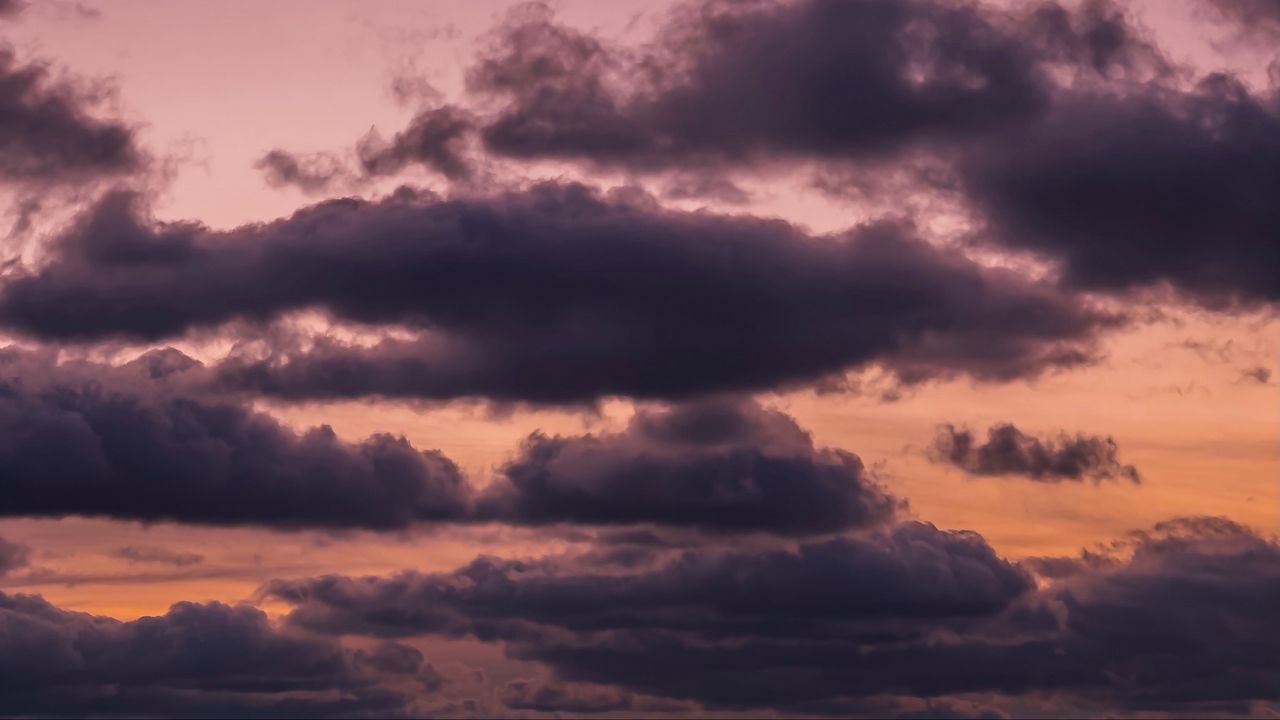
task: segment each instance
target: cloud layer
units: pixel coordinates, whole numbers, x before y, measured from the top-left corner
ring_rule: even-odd
[[[1280,545],[1226,520],[1203,518],[1172,521],[1126,538],[1105,562],[1079,563],[1069,576],[1038,590],[1026,570],[999,558],[977,534],[944,532],[924,524],[905,524],[881,533],[753,554],[700,549],[654,559],[655,563],[623,572],[558,558],[524,561],[481,559],[453,573],[356,578],[332,577],[270,583],[265,593],[296,605],[288,623],[326,633],[394,637],[436,634],[504,641],[511,656],[546,664],[565,681],[610,684],[654,696],[695,701],[711,707],[850,712],[856,703],[880,696],[944,697],[967,692],[1009,697],[1038,692],[1089,713],[1101,709],[1235,711],[1268,698],[1280,672],[1269,639],[1277,628],[1270,604],[1280,573]]]

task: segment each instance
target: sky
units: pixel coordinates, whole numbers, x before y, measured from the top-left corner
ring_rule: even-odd
[[[0,0],[0,593],[0,716],[251,717],[1280,717],[1280,392],[1280,5],[1271,0],[1050,0],[1021,3],[928,0],[591,2],[93,2]]]

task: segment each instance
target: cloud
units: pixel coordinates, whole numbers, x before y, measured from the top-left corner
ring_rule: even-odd
[[[500,692],[500,698],[504,706],[514,710],[557,713],[584,713],[597,714],[618,711],[634,710],[632,697],[628,694],[615,691],[608,688],[574,686],[525,680],[515,680],[506,684]]]
[[[1258,384],[1265,385],[1269,384],[1272,373],[1270,369],[1260,366],[1249,368],[1241,371],[1240,381],[1250,381]]]
[[[112,554],[131,563],[156,563],[184,567],[202,563],[205,556],[196,553],[178,552],[159,547],[139,546],[126,546],[115,549]]]
[[[262,171],[268,184],[273,187],[294,186],[306,193],[320,193],[328,191],[338,186],[349,185],[357,181],[352,173],[337,156],[327,153],[319,153],[308,155],[299,155],[276,149],[267,153],[255,163],[254,167]]]
[[[640,411],[621,433],[569,437],[534,435],[527,439],[516,458],[501,468],[495,481],[477,498],[479,516],[516,524],[569,522],[604,525],[648,523],[726,531],[763,530],[799,534],[820,533],[886,522],[903,503],[886,494],[867,474],[856,455],[838,450],[815,448],[811,436],[786,415],[739,399],[712,399],[657,412]]]
[[[414,117],[407,128],[398,132],[388,141],[373,129],[356,143],[354,163],[337,154],[328,152],[299,154],[280,149],[272,149],[255,163],[255,167],[263,172],[268,184],[274,187],[293,186],[306,193],[317,194],[333,190],[361,188],[376,178],[396,175],[411,165],[420,165],[452,181],[466,181],[472,177],[474,170],[469,144],[473,133],[474,119],[471,113],[459,107],[446,105],[424,110]]]
[[[497,523],[508,525],[652,526],[701,532],[812,535],[885,523],[906,505],[885,492],[851,452],[816,447],[791,417],[747,399],[723,397],[639,411],[625,430],[613,434],[551,437],[534,432],[480,492],[444,454],[420,451],[403,438],[380,433],[358,443],[342,441],[325,425],[300,434],[246,405],[202,390],[203,366],[174,349],[150,352],[121,366],[82,362],[50,367],[49,358],[11,350],[0,359],[0,470],[6,497],[0,516],[101,516],[119,519],[278,528],[398,530],[422,523]],[[201,555],[145,546],[119,547],[113,554],[128,561],[190,565],[203,561]]]
[[[557,158],[638,170],[755,163],[776,158],[864,161],[885,157],[921,143],[947,143],[1001,132],[1046,110],[1053,88],[1047,69],[1056,64],[1091,67],[1101,74],[1151,54],[1115,10],[1093,2],[1088,13],[1072,14],[1055,3],[1038,4],[1030,14],[1002,13],[970,3],[801,1],[748,3],[698,2],[682,6],[657,30],[653,42],[640,48],[615,45],[558,23],[545,5],[525,5],[512,10],[468,73],[468,90],[501,105],[495,115],[486,118],[481,133],[490,152],[520,158]]]
[[[24,367],[23,355],[11,353],[0,364],[0,467],[6,498],[0,513],[8,517],[85,515],[149,521],[165,520],[218,525],[265,525],[277,528],[361,528],[383,530],[407,527],[414,522],[462,517],[467,511],[470,489],[458,468],[438,452],[419,452],[402,437],[375,435],[359,443],[342,442],[326,425],[299,434],[243,404],[189,392],[146,376],[181,365],[171,350],[117,369],[85,364],[41,375]]]
[[[14,570],[28,566],[31,554],[28,546],[9,541],[0,536],[0,577]]]
[[[450,179],[465,179],[472,174],[471,162],[466,155],[465,141],[471,132],[474,120],[468,112],[458,107],[445,105],[420,112],[405,130],[396,133],[390,142],[383,141],[372,133],[359,143],[358,152],[362,169],[369,176],[388,175],[396,173],[411,163],[418,163]]]
[[[388,339],[369,348],[320,339],[310,351],[282,351],[264,360],[235,360],[219,368],[226,386],[293,398],[328,398],[372,395],[442,399],[472,397],[545,403],[576,403],[611,395],[666,399],[804,383],[846,370],[880,362],[912,381],[958,375],[1005,381],[1090,362],[1096,335],[1118,323],[1117,317],[1010,271],[981,267],[957,252],[926,244],[902,224],[872,224],[830,236],[813,236],[778,220],[665,210],[573,185],[543,185],[497,196],[444,200],[400,194],[375,203],[351,199],[325,201],[277,222],[217,232],[192,223],[155,224],[139,216],[136,197],[113,193],[56,242],[51,261],[33,273],[11,278],[0,291],[0,323],[45,340],[156,339],[239,319],[267,321],[293,311],[313,307],[348,322],[406,327],[416,339]]]
[[[723,708],[847,714],[880,698],[942,698],[939,707],[949,711],[952,696],[981,694],[997,707],[1024,698],[1092,714],[1246,712],[1269,701],[1280,671],[1274,656],[1275,588],[1280,579],[1280,544],[1223,518],[1193,518],[1170,521],[1121,539],[1102,562],[1089,553],[1052,583],[1036,586],[1022,568],[999,558],[975,533],[946,532],[914,522],[887,531],[764,552],[706,548],[674,553],[662,564],[594,572],[567,555],[519,562],[484,557],[453,573],[274,581],[263,593],[294,605],[289,624],[327,633],[390,637],[438,634],[501,641],[512,658],[541,663],[562,682],[612,686],[623,691]]]
[[[37,716],[55,715],[202,716],[248,715],[266,717],[404,714],[413,698],[431,690],[436,674],[415,649],[387,643],[371,651],[345,649],[334,641],[274,626],[262,611],[245,605],[177,603],[164,615],[125,622],[57,608],[38,596],[0,594],[0,702],[8,713]],[[391,664],[384,660],[392,656],[406,660]]]
[[[517,561],[483,557],[452,573],[426,575],[410,572],[385,578],[322,577],[309,580],[272,582],[263,592],[296,605],[289,622],[323,632],[400,636],[433,633],[532,640],[538,625],[581,632],[609,632],[619,629],[660,632],[679,631],[709,640],[776,634],[782,637],[834,630],[842,637],[894,637],[897,620],[928,622],[995,614],[1032,587],[1028,574],[1002,559],[977,534],[941,531],[925,523],[908,523],[867,535],[804,543],[795,550],[741,551],[708,548],[683,552],[658,569],[642,568],[626,574],[595,574],[564,559]]]
[[[103,89],[83,80],[55,78],[47,64],[20,62],[11,49],[0,47],[0,181],[40,186],[51,183],[79,182],[122,174],[139,169],[146,161],[136,143],[133,129],[117,121],[98,118],[90,113],[100,101]],[[11,3],[5,7],[21,7]]]
[[[756,173],[776,163],[809,163],[884,176],[918,150],[939,166],[914,183],[913,192],[956,189],[994,241],[1005,246],[1043,254],[1075,288],[1116,293],[1171,285],[1187,299],[1213,309],[1280,300],[1280,287],[1264,269],[1277,264],[1275,191],[1280,184],[1280,106],[1274,93],[1255,96],[1230,75],[1210,75],[1191,91],[1177,83],[1175,68],[1116,4],[1098,1],[1067,6],[1047,1],[1005,11],[970,3],[894,2],[800,2],[693,3],[674,13],[646,47],[621,46],[558,23],[543,6],[524,6],[510,14],[469,72],[469,90],[500,109],[483,120],[481,133],[490,152],[520,159],[549,158],[608,168],[703,174],[730,169]],[[1274,3],[1216,0],[1215,8],[1259,32],[1275,25]]]
[[[1064,102],[1049,116],[976,149],[960,167],[966,194],[988,221],[995,238],[1006,246],[1035,251],[1058,263],[1063,280],[1081,289],[1120,292],[1170,285],[1195,302],[1215,309],[1280,300],[1280,284],[1264,269],[1280,261],[1275,229],[1280,226],[1280,210],[1269,200],[1280,187],[1280,112],[1276,97],[1255,97],[1231,76],[1212,76],[1190,92],[1148,88],[1124,95],[1079,96]]]
[[[988,430],[986,443],[979,444],[971,431],[946,424],[941,428],[929,452],[933,461],[953,465],[972,475],[1023,475],[1037,482],[1054,483],[1089,479],[1097,483],[1105,480],[1126,479],[1136,484],[1141,481],[1136,467],[1119,463],[1117,458],[1118,447],[1110,437],[1077,434],[1073,437],[1062,433],[1056,438],[1039,438],[1025,434],[1012,424],[996,424]]]

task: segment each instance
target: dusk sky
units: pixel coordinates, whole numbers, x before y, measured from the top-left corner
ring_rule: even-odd
[[[0,0],[0,508],[0,717],[1280,717],[1280,3],[1275,0],[909,0],[438,2]]]

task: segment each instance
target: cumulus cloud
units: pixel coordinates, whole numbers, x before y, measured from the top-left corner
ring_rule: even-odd
[[[439,452],[419,452],[402,437],[375,435],[359,443],[343,442],[325,425],[299,434],[246,405],[172,387],[148,376],[158,372],[181,373],[178,353],[158,353],[119,369],[83,364],[43,376],[23,368],[25,357],[12,351],[0,360],[0,478],[5,497],[0,513],[7,517],[85,515],[149,521],[167,520],[216,525],[254,524],[282,528],[402,528],[419,521],[462,517],[467,511],[470,489],[458,468]],[[123,377],[138,378],[131,385]]]
[[[44,359],[13,350],[0,357],[0,487],[7,497],[0,514],[7,517],[83,515],[139,520],[291,528],[394,530],[429,522],[679,527],[698,532],[749,532],[808,535],[883,524],[906,505],[883,490],[851,452],[817,447],[790,416],[742,398],[719,398],[639,411],[626,430],[614,434],[551,437],[535,432],[481,491],[442,453],[420,451],[403,438],[380,434],[357,443],[343,441],[324,426],[300,434],[242,403],[214,396],[201,387],[202,366],[191,358],[171,349],[151,352],[120,366],[83,362],[48,368]],[[126,546],[113,554],[130,562],[194,565],[204,558],[159,547]]]
[[[438,686],[438,675],[415,648],[389,643],[370,650],[348,650],[334,641],[274,626],[262,611],[245,605],[177,603],[164,615],[125,622],[59,608],[37,596],[0,594],[0,701],[6,712],[24,716],[113,715],[169,717],[247,715],[267,717],[404,714],[415,698]]]
[[[858,457],[845,451],[815,448],[812,438],[788,416],[739,399],[713,399],[660,412],[640,411],[621,433],[567,437],[536,434],[527,439],[516,458],[504,466],[478,499],[478,515],[511,523],[575,522],[605,525],[650,523],[716,530],[764,530],[800,534],[831,531],[886,522],[902,503],[889,496],[867,473]]]
[[[930,450],[932,460],[957,467],[972,475],[1023,475],[1035,481],[1050,483],[1089,480],[1095,481],[1126,479],[1136,484],[1140,482],[1140,476],[1135,466],[1119,463],[1118,447],[1113,438],[1081,434],[1073,436],[1062,434],[1055,438],[1040,438],[1025,434],[1012,424],[997,424],[988,429],[986,442],[980,444],[971,431],[946,425],[941,428]]]

